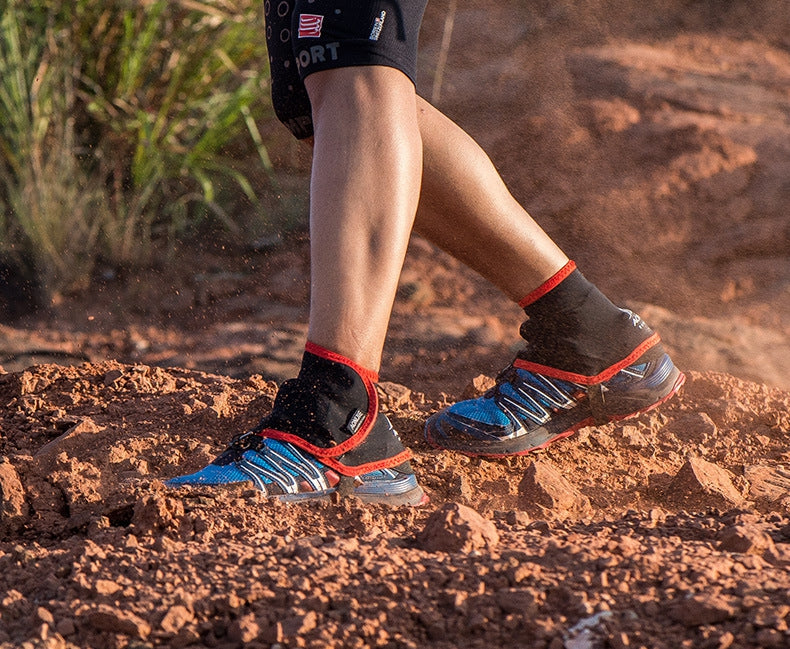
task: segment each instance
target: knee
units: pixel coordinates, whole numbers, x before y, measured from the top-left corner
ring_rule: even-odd
[[[321,71],[311,74],[304,80],[312,106],[312,115],[316,124],[327,119],[342,122],[364,122],[377,121],[381,119],[397,122],[396,116],[416,113],[416,96],[413,84],[410,79],[397,69],[383,66],[354,66]]]

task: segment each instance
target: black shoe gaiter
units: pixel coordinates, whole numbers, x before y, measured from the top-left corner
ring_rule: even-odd
[[[573,271],[555,286],[529,304],[522,305],[528,318],[521,326],[520,334],[528,343],[527,349],[518,354],[518,358],[533,363],[584,376],[596,376],[624,359],[655,334],[638,316],[629,310],[617,307],[574,267]]]
[[[378,413],[378,398],[376,394],[374,373],[354,366],[338,355],[332,354],[323,355],[305,351],[298,377],[282,383],[271,413],[260,422],[254,432],[272,429],[295,436],[315,447],[331,449],[347,442],[364,428],[369,426],[369,432],[355,443],[351,441],[347,451],[337,459],[342,465],[351,467],[379,463],[388,466],[395,466],[394,459],[403,456],[406,450],[385,414]],[[409,467],[405,466],[402,471],[409,472]]]

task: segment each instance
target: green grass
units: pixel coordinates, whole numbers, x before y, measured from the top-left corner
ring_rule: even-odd
[[[222,199],[239,193],[254,207],[259,205],[257,191],[237,162],[239,149],[256,156],[271,176],[269,159],[256,125],[258,120],[270,118],[267,60],[262,35],[262,0],[195,0],[73,0],[61,2],[0,0],[0,252],[32,258],[41,282],[49,293],[85,288],[98,258],[120,266],[147,261],[155,239],[174,237],[198,220],[214,219],[231,230],[237,227]]]

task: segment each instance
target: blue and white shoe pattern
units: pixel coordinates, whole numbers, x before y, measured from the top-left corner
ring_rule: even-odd
[[[248,432],[235,439],[226,451],[205,467],[194,473],[169,479],[165,484],[171,487],[217,487],[250,484],[269,496],[288,501],[310,500],[326,498],[338,491],[355,496],[363,501],[391,504],[420,504],[425,496],[413,474],[399,471],[395,468],[378,469],[355,477],[343,476],[291,443],[263,437],[253,432]]]
[[[623,419],[651,409],[673,396],[684,382],[684,375],[678,371],[667,353],[645,353],[638,361],[620,370],[607,380],[589,385],[547,376],[512,364],[498,377],[496,386],[480,397],[457,403],[432,416],[426,424],[425,437],[433,446],[466,454],[498,457],[523,454],[543,448],[553,441],[569,436],[582,427]]]

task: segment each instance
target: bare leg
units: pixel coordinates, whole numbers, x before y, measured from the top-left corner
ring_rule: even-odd
[[[567,257],[511,195],[489,158],[476,142],[458,126],[426,101],[418,97],[418,114],[424,154],[422,190],[415,227],[426,238],[469,266],[502,290],[511,299],[518,301],[549,278],[567,263]]]
[[[497,457],[528,453],[567,436],[583,425],[619,420],[651,408],[670,398],[682,386],[684,378],[661,346],[658,336],[635,314],[616,307],[568,263],[564,254],[511,196],[490,161],[474,141],[438,111],[421,101],[418,106],[424,151],[424,172],[421,198],[415,226],[424,235],[487,278],[524,307],[528,317],[521,332],[530,344],[518,354],[508,369],[499,374],[495,388],[476,398],[462,401],[433,415],[426,423],[425,436],[431,445],[472,455]]]
[[[422,170],[422,150],[416,115],[416,96],[413,84],[404,74],[392,68],[377,66],[360,66],[318,72],[309,76],[305,83],[312,103],[315,132],[311,188],[311,294],[309,339],[314,343],[343,355],[369,369],[378,371],[391,310],[418,202]]]
[[[311,299],[308,338],[298,376],[281,384],[271,412],[252,431],[231,443],[230,449],[202,470],[168,481],[171,486],[236,484],[250,481],[267,496],[288,499],[324,498],[331,493],[352,491],[362,501],[396,505],[419,505],[427,499],[409,464],[410,452],[405,448],[384,413],[379,412],[375,384],[391,310],[418,203],[422,170],[422,149],[416,114],[416,97],[413,84],[401,71],[386,67],[360,66],[316,72],[308,76],[305,84],[312,103],[315,132],[310,219],[311,241]]]
[[[479,273],[516,302],[554,274],[568,262],[567,257],[510,193],[487,154],[465,131],[422,98],[417,97],[417,114],[424,155],[422,185],[414,228],[429,240]]]

